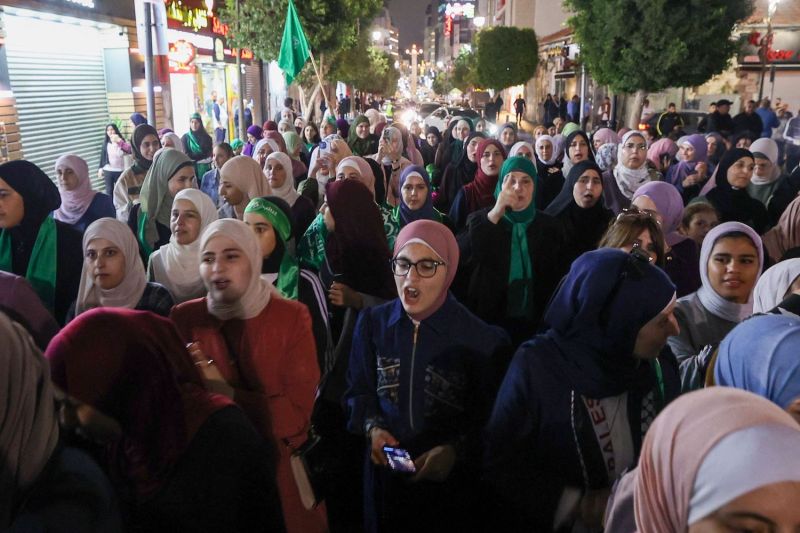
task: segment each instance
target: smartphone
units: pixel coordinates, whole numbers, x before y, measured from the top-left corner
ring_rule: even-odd
[[[384,140],[389,141],[391,140],[390,132],[386,131],[383,131],[382,136]]]
[[[404,449],[385,446],[384,445],[383,450],[387,458],[389,467],[392,471],[400,473],[411,474],[416,473],[416,467],[409,453]]]

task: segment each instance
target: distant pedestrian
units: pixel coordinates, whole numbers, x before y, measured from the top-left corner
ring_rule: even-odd
[[[676,127],[683,128],[684,122],[681,116],[677,112],[675,103],[669,103],[666,111],[661,114],[657,122],[656,127],[659,136],[666,137],[676,129]]]
[[[708,133],[716,132],[727,138],[732,135],[734,128],[734,123],[732,118],[729,113],[732,102],[726,99],[722,99],[717,102],[716,110],[709,115],[706,129]]]
[[[773,129],[778,127],[780,124],[778,117],[774,110],[771,108],[771,104],[769,98],[763,98],[759,107],[755,112],[760,118],[762,122],[762,129],[760,136],[764,138],[772,138]]]
[[[736,134],[749,132],[755,136],[760,136],[764,128],[763,122],[760,117],[756,112],[756,102],[752,100],[748,100],[745,105],[744,110],[733,118],[734,128],[733,130]]]
[[[526,109],[526,103],[523,97],[520,93],[517,98],[514,102],[514,106],[516,114],[516,123],[519,127],[524,116],[524,113]]]

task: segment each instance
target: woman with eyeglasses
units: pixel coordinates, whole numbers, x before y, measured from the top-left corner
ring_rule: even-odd
[[[583,253],[597,248],[599,242],[613,217],[612,212],[605,207],[602,198],[603,193],[602,172],[596,164],[587,160],[573,166],[561,191],[544,212],[558,220],[563,226],[565,234],[565,251],[566,261],[570,263]]]
[[[703,242],[699,262],[702,285],[698,291],[679,299],[675,313],[680,327],[680,333],[670,337],[669,342],[671,349],[681,363],[685,389],[702,388],[714,352],[724,337],[740,322],[753,313],[753,291],[763,269],[764,261],[762,242],[758,234],[746,225],[738,222],[727,222],[719,225],[709,232]]]
[[[349,388],[345,396],[350,414],[348,425],[349,431],[367,437],[365,486],[365,530],[371,532],[442,531],[475,531],[482,518],[478,480],[480,476],[480,434],[487,417],[494,388],[492,358],[508,349],[508,338],[502,330],[488,325],[465,308],[448,291],[458,268],[459,250],[452,232],[440,223],[428,220],[417,220],[405,226],[397,238],[392,262],[397,298],[387,303],[362,311],[355,329],[348,373]],[[390,450],[406,450],[413,461],[413,472],[405,472],[389,463],[389,456],[403,453]]]
[[[679,298],[693,292],[699,288],[701,284],[700,276],[697,267],[699,256],[699,248],[693,240],[678,232],[681,222],[683,210],[683,199],[677,189],[668,182],[652,181],[642,186],[634,193],[632,205],[645,212],[653,214],[660,225],[664,234],[665,261],[664,269],[676,285],[677,294]]]
[[[623,209],[630,207],[633,196],[637,189],[649,181],[661,181],[661,174],[647,165],[647,143],[643,133],[634,130],[628,132],[623,136],[618,148],[616,165],[611,169],[603,173],[604,187],[604,199],[607,207],[612,210],[615,214],[619,214]]]
[[[544,321],[548,328],[518,349],[502,384],[485,433],[484,469],[497,497],[494,531],[599,531],[610,490],[617,478],[636,464],[645,433],[659,411],[679,394],[680,386],[676,361],[664,348],[668,336],[677,332],[674,311],[676,289],[664,272],[636,255],[606,248],[585,253],[574,262],[547,309]]]
[[[500,179],[495,187],[493,205],[480,210],[471,216],[460,242],[462,256],[468,268],[464,273],[467,285],[463,301],[476,315],[490,323],[500,325],[509,333],[515,346],[528,339],[534,333],[545,310],[546,304],[564,272],[564,234],[561,225],[551,216],[537,210],[535,202],[538,185],[538,179],[534,163],[523,157],[512,157],[504,163],[499,173]]]
[[[466,226],[469,215],[475,212],[490,206],[494,203],[494,193],[501,167],[506,159],[506,152],[499,140],[487,138],[478,144],[475,156],[478,166],[473,180],[465,185],[457,192],[450,209],[449,216],[455,225],[456,233],[460,233]]]
[[[598,248],[616,248],[630,253],[637,249],[639,254],[646,254],[647,261],[663,268],[665,257],[663,232],[654,214],[641,211],[635,207],[631,207],[620,213],[606,231],[599,243]]]

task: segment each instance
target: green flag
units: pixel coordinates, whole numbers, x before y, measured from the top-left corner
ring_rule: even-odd
[[[310,54],[309,46],[296,11],[292,0],[288,0],[288,4],[286,21],[282,39],[278,62],[279,67],[284,71],[287,85],[291,83],[300,72],[309,58]]]

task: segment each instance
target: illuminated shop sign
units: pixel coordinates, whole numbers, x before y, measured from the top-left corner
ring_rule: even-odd
[[[167,17],[177,21],[187,28],[191,28],[196,31],[203,29],[209,28],[209,13],[206,9],[192,8],[184,5],[179,1],[168,1],[166,5]]]
[[[194,73],[196,68],[194,62],[197,55],[197,48],[191,43],[184,40],[180,40],[170,44],[168,57],[169,59],[169,70],[173,73]]]

